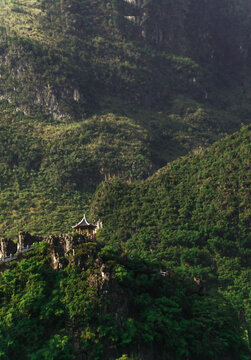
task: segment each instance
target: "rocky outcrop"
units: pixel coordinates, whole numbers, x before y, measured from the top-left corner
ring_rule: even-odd
[[[170,286],[172,286],[176,280],[176,274],[171,270],[164,271],[158,267],[150,267],[144,262],[137,262],[126,254],[122,254],[115,259],[112,254],[106,253],[103,244],[85,236],[77,234],[73,236],[68,234],[52,235],[48,237],[33,236],[26,232],[21,232],[18,237],[18,241],[16,245],[11,240],[3,239],[0,242],[0,249],[7,255],[12,251],[29,247],[30,249],[34,243],[41,241],[49,243],[48,252],[51,259],[51,266],[56,270],[60,269],[69,264],[72,266],[78,266],[78,271],[83,277],[87,289],[91,289],[90,294],[90,298],[93,303],[94,319],[97,313],[102,325],[102,319],[107,319],[117,333],[122,333],[131,319],[141,320],[142,313],[137,319],[138,312],[140,312],[139,304],[134,298],[142,299],[146,294],[150,294],[153,290],[152,285],[152,280],[156,285],[156,291],[170,281]],[[75,349],[75,360],[89,360],[93,357],[83,349],[83,327],[76,317],[71,318],[67,317],[65,324],[65,332],[71,336],[73,346]],[[133,343],[129,344],[126,350],[130,358],[142,360],[163,359],[167,359],[167,355],[163,349],[160,357],[156,341],[152,341],[148,344],[142,343],[135,347]],[[117,353],[109,338],[104,336],[100,341],[105,351],[103,359],[117,358]],[[190,288],[191,293],[200,293],[202,283],[200,279],[195,277],[194,281],[200,287]],[[97,324],[96,320],[88,325],[91,333],[95,334]],[[8,263],[2,263],[0,266],[0,272],[6,271],[9,267]],[[17,261],[22,260],[26,253],[21,253],[16,257]],[[163,292],[157,296],[163,295],[168,297],[167,293]],[[122,277],[127,280],[122,281]],[[153,302],[155,307],[157,302]]]
[[[4,238],[0,239],[0,259],[2,258],[9,257],[11,255],[15,254],[17,251],[17,244],[12,241],[12,240]]]
[[[136,23],[142,36],[146,41],[176,52],[177,50],[181,55],[183,52],[183,39],[185,36],[185,20],[187,13],[187,9],[188,5],[184,2],[177,3],[177,1],[171,1],[163,6],[163,4],[156,0],[124,0],[125,4],[129,2],[130,6],[126,7],[126,17],[127,19]]]
[[[28,59],[25,58],[22,48],[17,48],[13,50],[5,49],[7,50],[0,55],[0,80],[2,80],[0,86],[0,99],[7,101],[15,106],[17,111],[21,111],[25,114],[31,113],[37,110],[41,111],[55,120],[63,120],[72,117],[70,113],[72,108],[82,100],[82,96],[77,84],[73,84],[71,80],[67,79],[59,85],[55,85],[53,74],[50,79],[43,79],[37,68],[32,67]]]
[[[79,236],[74,238],[74,237],[67,234],[62,234],[60,235],[52,235],[48,238],[44,238],[43,240],[50,244],[50,253],[52,264],[53,269],[57,269],[61,268],[67,264],[66,256],[70,255],[74,255],[75,249],[75,247],[85,240],[85,236],[79,235]]]
[[[3,261],[1,262],[8,261],[8,262],[17,258],[17,255],[26,253],[34,247],[34,244],[43,241],[47,242],[50,246],[49,251],[51,259],[51,265],[54,270],[59,269],[65,266],[68,262],[66,258],[69,255],[74,255],[76,247],[82,243],[90,241],[87,237],[80,235],[76,237],[66,234],[56,235],[52,235],[48,237],[44,237],[40,236],[32,235],[26,232],[20,232],[18,236],[18,240],[16,243],[9,239],[4,238],[0,240],[0,259]]]
[[[17,252],[21,251],[21,249],[25,248],[30,247],[35,243],[39,242],[44,238],[37,236],[33,236],[26,232],[19,232],[17,246]]]
[[[20,232],[18,236],[18,241],[16,242],[10,239],[4,238],[3,237],[0,241],[0,259],[2,259],[2,261],[6,258],[13,257],[18,254],[23,252],[24,249],[27,250],[32,248],[33,244],[42,240],[43,240],[43,238],[38,236],[33,236],[28,233],[24,232]]]

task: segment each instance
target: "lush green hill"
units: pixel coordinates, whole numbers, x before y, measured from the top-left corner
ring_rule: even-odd
[[[99,237],[114,247],[121,247],[132,256],[138,256],[165,262],[167,266],[186,277],[199,277],[208,289],[217,288],[228,297],[238,309],[239,315],[243,320],[243,326],[250,329],[250,310],[248,306],[250,273],[250,216],[250,127],[244,127],[241,131],[217,143],[206,151],[199,151],[173,162],[145,181],[132,184],[116,179],[110,182],[103,183],[98,189],[92,211],[103,221],[104,227]]]
[[[1,188],[0,201],[0,229],[1,235],[15,237],[20,230],[26,230],[37,233],[63,232],[71,226],[88,207],[90,197],[93,193],[98,183],[107,178],[118,176],[133,180],[148,176],[165,163],[193,149],[207,146],[227,131],[226,122],[226,114],[222,112],[212,114],[212,109],[182,98],[177,100],[171,111],[158,113],[146,111],[136,107],[132,109],[125,103],[117,102],[117,111],[109,114],[109,107],[100,114],[84,118],[80,121],[70,122],[53,121],[40,116],[25,116],[20,112],[16,112],[14,107],[2,101],[0,108],[0,165],[1,173],[0,184]],[[234,129],[238,128],[238,120],[234,116],[227,125]],[[209,126],[207,116],[211,115],[216,117]],[[183,109],[183,103],[190,104],[189,112]]]
[[[68,254],[62,263],[69,265],[54,272],[50,266],[50,257],[54,250],[46,244],[40,244],[32,255],[19,263],[14,262],[0,275],[0,352],[3,359],[14,359],[18,356],[22,359],[70,359],[79,354],[87,354],[87,360],[145,358],[150,355],[154,359],[223,359],[248,360],[247,340],[250,321],[249,298],[249,283],[250,275],[248,268],[250,253],[248,239],[248,176],[250,152],[250,127],[246,127],[204,152],[200,151],[170,164],[143,182],[128,183],[117,179],[112,179],[99,187],[93,207],[95,214],[103,219],[104,227],[97,235],[97,242],[84,243]],[[203,287],[195,285],[193,276],[202,280]]]
[[[149,38],[142,37],[141,19],[137,25],[123,16],[138,9],[120,1],[57,1],[0,0],[0,15],[1,34],[0,39],[0,96],[2,100],[0,110],[1,141],[0,164],[1,168],[0,225],[1,235],[15,236],[20,229],[47,234],[53,231],[62,231],[78,218],[82,212],[88,208],[89,200],[97,184],[106,178],[117,176],[133,180],[146,177],[170,161],[195,149],[205,148],[226,134],[238,130],[242,123],[250,123],[250,103],[251,91],[248,63],[239,52],[236,56],[242,59],[234,71],[223,71],[219,59],[205,65],[207,56],[201,56],[205,49],[198,46],[200,57],[195,57],[193,49],[195,28],[199,31],[201,23],[195,20],[193,32],[191,22],[194,12],[195,3],[191,2],[185,19],[181,12],[182,0],[177,8],[165,1],[158,4],[154,1],[154,9],[147,21],[148,26],[155,26],[161,5],[161,21],[157,25],[163,27],[169,15],[168,10],[172,9],[177,22],[170,23],[169,27],[161,30],[171,39],[179,21],[184,22],[187,38],[178,32],[177,37],[183,45],[184,52],[172,42],[155,43]],[[205,5],[204,12],[208,12],[211,26],[213,21],[212,10]],[[236,20],[234,13],[227,13],[234,18],[234,30],[243,23]],[[213,72],[217,68],[221,68],[222,80]],[[219,43],[210,43],[210,52]],[[245,51],[248,55],[248,41],[245,41]],[[224,2],[220,15],[228,5]],[[243,24],[249,24],[248,16]]]
[[[179,231],[179,228],[187,228],[187,232],[200,226],[205,227],[214,227],[233,234],[233,238],[238,239],[239,245],[244,245],[248,230],[249,205],[250,147],[250,126],[243,128],[238,132],[216,143],[205,151],[196,151],[169,164],[144,181],[132,183],[126,182],[116,179],[103,183],[97,192],[94,213],[97,205],[97,215],[103,217],[108,233],[113,228],[118,230],[122,227],[127,233],[137,237],[137,228],[143,233],[152,227],[157,236],[167,238],[174,231]],[[141,250],[147,249],[147,244],[143,240]],[[111,217],[111,214],[117,214],[121,211],[121,217]],[[155,245],[157,250],[161,243]],[[115,237],[116,232],[112,231]]]
[[[62,231],[86,209],[97,184],[106,178],[117,176],[133,180],[147,177],[169,161],[196,149],[205,148],[226,134],[238,130],[242,123],[250,123],[250,101],[251,91],[248,62],[248,42],[241,36],[246,55],[238,53],[242,66],[236,66],[236,72],[220,71],[225,80],[219,80],[213,71],[220,63],[204,64],[209,56],[195,57],[192,46],[195,29],[200,29],[201,23],[194,21],[194,29],[191,24],[196,2],[191,1],[185,21],[181,11],[183,1],[176,7],[163,0],[160,5],[154,2],[154,10],[147,19],[147,26],[155,25],[161,5],[161,21],[158,25],[170,39],[180,20],[184,22],[183,28],[190,28],[186,40],[180,32],[178,38],[185,44],[183,53],[171,40],[169,46],[165,41],[160,44],[142,36],[142,19],[136,24],[123,17],[137,9],[120,1],[55,1],[1,0],[0,15],[1,34],[0,39],[0,96],[2,100],[0,110],[0,136],[1,196],[0,231],[2,235],[15,236],[20,229],[44,233]],[[234,17],[234,29],[245,25],[248,34],[249,16],[238,22],[234,12],[227,12],[227,18]],[[177,22],[170,23],[170,28],[162,28],[168,16],[168,9],[174,11]],[[211,8],[204,4],[203,14],[208,13],[211,32],[213,20]],[[228,6],[224,1],[219,17]],[[219,43],[211,43],[210,52]],[[240,7],[242,13],[245,8],[243,3]],[[199,53],[205,51],[198,46]]]

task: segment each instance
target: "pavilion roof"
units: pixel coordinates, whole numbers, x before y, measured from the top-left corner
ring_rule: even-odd
[[[85,214],[81,221],[77,224],[71,227],[74,228],[72,229],[79,228],[85,229],[90,228],[94,228],[92,229],[96,228],[96,225],[89,223],[86,219],[86,217]]]

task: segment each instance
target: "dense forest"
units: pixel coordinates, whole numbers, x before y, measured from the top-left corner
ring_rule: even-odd
[[[0,0],[0,237],[16,239],[20,230],[40,235],[68,233],[85,212],[93,221],[102,220],[103,226],[91,244],[87,239],[71,253],[67,253],[64,266],[56,271],[51,268],[51,247],[41,242],[24,260],[13,262],[0,275],[0,359],[11,359],[146,360],[248,359],[251,334],[250,289],[250,130],[251,108],[251,4],[249,0]]]
[[[59,360],[82,359],[114,359],[118,360],[141,359],[248,359],[248,349],[243,338],[243,332],[238,312],[224,293],[202,295],[200,288],[189,278],[185,279],[177,274],[170,275],[164,264],[155,261],[145,260],[136,257],[130,258],[126,253],[117,251],[99,242],[85,243],[75,248],[75,255],[68,254],[67,259],[68,265],[60,270],[52,270],[50,266],[50,257],[47,243],[39,244],[29,258],[18,263],[12,263],[10,268],[0,275],[0,294],[1,298],[0,319],[0,353],[3,360],[15,359],[28,360],[55,359]]]
[[[242,125],[250,122],[251,81],[250,76],[250,22],[249,1],[139,1],[135,2],[91,0],[20,1],[0,0],[0,6],[0,74],[1,78],[0,91],[0,142],[1,196],[0,230],[2,235],[15,237],[20,229],[42,233],[66,231],[80,212],[87,211],[95,187],[103,180],[119,176],[132,181],[146,177],[167,163],[195,149],[205,148],[220,138],[239,129]]]
[[[137,256],[143,259],[150,259],[165,263],[166,267],[173,270],[185,278],[200,278],[211,295],[218,292],[224,295],[238,311],[244,327],[250,334],[250,268],[251,264],[250,233],[250,143],[251,137],[250,126],[214,145],[210,149],[184,157],[168,165],[146,180],[138,183],[130,184],[115,178],[111,183],[102,184],[97,191],[93,206],[93,212],[107,225],[99,234],[99,239],[108,244],[113,248],[122,249],[133,257]]]

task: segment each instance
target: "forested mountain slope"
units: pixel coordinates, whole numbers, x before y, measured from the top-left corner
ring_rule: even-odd
[[[208,101],[222,107],[229,100],[221,92],[231,88],[230,94],[237,86],[239,94],[245,97],[250,90],[250,10],[248,1],[201,1],[195,0],[174,2],[170,0],[156,1],[137,1],[137,6],[122,0],[111,1],[107,0],[84,1],[54,0],[33,1],[23,0],[1,0],[0,20],[1,30],[1,75],[4,80],[1,85],[2,96],[11,100],[21,109],[28,111],[42,110],[58,119],[70,117],[78,118],[87,111],[95,111],[105,94],[111,96],[115,95],[135,104],[160,108],[164,107],[178,94],[184,94],[203,102]],[[138,13],[137,21],[128,20],[125,15]]]
[[[60,232],[87,207],[97,184],[106,178],[117,176],[133,180],[147,177],[166,163],[194,149],[205,148],[226,134],[238,130],[242,123],[250,123],[251,84],[250,77],[250,19],[247,2],[221,1],[139,1],[129,3],[125,1],[85,0],[42,0],[0,0],[0,79],[0,140],[1,198],[0,231],[2,235],[15,236],[20,229],[49,234],[52,230]]]
[[[178,92],[189,93],[191,89],[199,87],[192,80],[194,76],[199,77],[199,66],[192,60],[154,51],[141,42],[139,36],[127,36],[123,35],[116,21],[116,13],[112,2],[99,0],[95,1],[86,0],[82,1],[22,1],[2,0],[0,23],[2,27],[1,45],[2,65],[2,75],[5,79],[1,89],[3,96],[11,100],[21,109],[28,111],[41,110],[53,116],[54,119],[71,118],[78,118],[87,112],[95,111],[104,95],[117,96],[137,104],[145,104],[152,105],[165,102],[170,95]],[[134,25],[128,22],[127,27],[133,31]]]
[[[209,128],[206,124],[207,110],[200,107],[196,102],[190,103],[190,112],[183,115],[158,114],[137,108],[128,111],[130,115],[109,113],[94,115],[72,123],[58,122],[40,117],[24,115],[20,112],[16,113],[15,108],[2,101],[0,108],[0,167],[1,171],[0,184],[1,189],[0,200],[1,207],[0,220],[1,235],[16,236],[20,229],[38,233],[47,234],[53,231],[62,232],[69,228],[88,207],[90,197],[94,192],[97,184],[106,178],[117,176],[133,180],[148,176],[166,162],[193,149],[208,146],[213,139],[217,140],[219,125],[225,128],[224,113],[222,121],[218,123],[215,119],[215,128]],[[183,98],[176,102],[177,109],[183,112]],[[232,126],[238,126],[233,120]]]
[[[131,255],[162,261],[169,267],[183,276],[200,278],[205,284],[208,291],[221,291],[236,306],[243,321],[243,327],[249,330],[250,337],[250,309],[248,304],[250,299],[250,261],[251,257],[250,238],[250,127],[245,127],[238,133],[234,134],[219,142],[204,152],[195,153],[175,161],[167,166],[145,181],[131,184],[116,179],[99,187],[93,207],[93,212],[104,222],[104,228],[98,236],[114,248],[120,247]]]
[[[232,233],[232,238],[238,240],[239,245],[247,244],[249,210],[248,204],[250,192],[249,184],[250,168],[250,126],[242,128],[240,132],[235,133],[216,143],[206,150],[196,151],[169,164],[144,181],[132,183],[117,179],[102,183],[97,191],[93,210],[97,215],[103,217],[107,231],[115,235],[117,230],[124,229],[124,241],[130,235],[138,237],[137,228],[149,239],[147,233],[151,228],[156,237],[160,237],[155,247],[150,250],[154,252],[158,246],[162,247],[160,240],[166,238],[174,231],[178,232],[180,228],[191,230],[199,227],[206,228],[214,227],[226,233]],[[147,242],[143,241],[140,246],[148,249]]]

